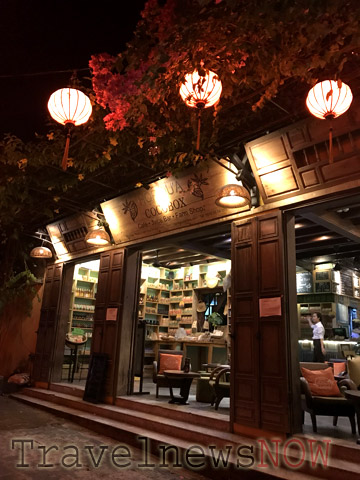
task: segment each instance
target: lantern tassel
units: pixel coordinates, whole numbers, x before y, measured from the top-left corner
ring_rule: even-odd
[[[68,157],[70,141],[70,131],[68,131],[66,141],[65,149],[62,161],[62,169],[65,171],[67,169]]]
[[[333,162],[333,132],[332,125],[330,122],[329,135],[329,164],[332,164]],[[331,123],[331,118],[330,121]]]
[[[199,107],[198,112],[198,122],[197,137],[196,150],[199,151],[200,149],[200,137],[201,119],[201,110]]]

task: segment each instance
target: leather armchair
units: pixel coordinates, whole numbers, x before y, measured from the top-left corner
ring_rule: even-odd
[[[304,424],[304,412],[308,412],[310,414],[312,423],[313,431],[317,433],[316,415],[331,416],[333,417],[333,425],[336,426],[338,416],[345,416],[349,418],[351,426],[352,433],[356,434],[355,415],[355,408],[349,403],[345,397],[329,397],[312,395],[308,383],[304,377],[300,376],[301,392],[301,401],[303,420]],[[305,362],[301,362],[300,365],[305,368],[313,370],[320,370],[330,368],[328,364]]]
[[[159,374],[160,362],[160,354],[182,355],[181,370],[184,366],[184,352],[180,350],[170,350],[160,349],[158,352],[158,356],[157,360],[153,361],[153,381],[156,385],[156,399],[159,395],[159,388],[169,388],[170,386],[168,380],[164,374]],[[172,379],[172,387],[181,387],[181,380]],[[178,381],[179,385],[175,385]],[[191,364],[190,369],[191,371]]]

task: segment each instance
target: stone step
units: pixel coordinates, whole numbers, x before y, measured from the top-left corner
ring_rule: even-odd
[[[84,393],[85,389],[80,387],[77,387],[72,385],[56,383],[51,383],[50,386],[50,390],[60,392],[58,393],[63,393],[83,398]]]
[[[118,397],[116,400],[116,405],[120,407],[128,408],[132,410],[147,413],[151,413],[157,415],[168,416],[176,420],[184,421],[186,420],[192,425],[198,425],[206,427],[210,424],[213,429],[224,431],[229,431],[229,418],[215,411],[213,412],[197,412],[194,410],[189,410],[188,406],[162,404],[144,397],[133,397]],[[84,393],[84,390],[78,387],[60,384],[50,384],[50,390],[65,394],[72,395],[82,398]]]
[[[186,405],[175,405],[163,404],[159,405],[156,401],[145,399],[147,398],[136,399],[132,397],[116,397],[116,406],[127,408],[141,412],[145,412],[152,413],[156,415],[165,415],[175,420],[186,421],[191,425],[197,425],[207,427],[210,425],[212,429],[229,432],[230,424],[228,417],[215,411],[197,412],[188,408]]]
[[[161,447],[170,446],[178,449],[180,453],[179,460],[183,467],[191,469],[186,460],[186,451],[194,445],[194,441],[186,441],[149,430],[111,419],[102,417],[86,412],[37,398],[22,394],[11,394],[12,398],[32,406],[43,409],[58,416],[75,422],[98,433],[118,440],[120,444],[141,449],[145,454],[145,450],[159,458],[159,464],[163,464],[164,460]],[[289,479],[296,480],[317,480],[322,477],[311,474],[306,474],[295,470],[290,472],[287,468],[282,467],[266,470],[255,465],[250,468],[240,469],[236,467],[236,459],[232,458],[227,467],[215,467],[211,455],[205,455],[205,467],[200,469],[196,468],[197,472],[210,478],[216,478],[220,480],[233,480],[241,478],[245,480]],[[175,460],[172,456],[166,458],[166,463],[172,466]],[[189,460],[195,462],[199,460]]]
[[[166,417],[132,410],[116,406],[88,404],[77,397],[47,390],[29,388],[23,390],[23,394],[14,394],[13,397],[34,405],[51,410],[55,413],[71,411],[72,419],[89,428],[93,427],[93,421],[100,420],[95,425],[99,433],[112,436],[112,429],[119,426],[120,430],[126,430],[128,434],[120,438],[135,446],[133,436],[143,435],[150,439],[158,440],[165,444],[178,446],[185,449],[192,445],[198,445],[203,447],[205,451],[209,452],[208,446],[213,445],[218,449],[222,448],[226,454],[226,446],[231,447],[234,454],[234,473],[239,474],[239,470],[236,466],[236,456],[237,448],[241,445],[253,446],[255,459],[260,463],[260,444],[255,440],[230,433],[193,425]],[[308,458],[298,471],[287,467],[281,452],[279,456],[279,467],[273,469],[255,466],[244,470],[248,476],[255,472],[262,473],[262,478],[290,478],[283,473],[291,474],[291,478],[297,478],[293,475],[307,474],[307,478],[322,478],[338,480],[340,476],[347,480],[358,480],[359,476],[358,454],[347,460],[335,458],[332,451],[328,468],[317,467],[313,468]],[[296,463],[301,460],[298,447],[288,449],[288,458],[290,462]],[[298,437],[301,441],[306,442],[306,436]],[[351,453],[360,452],[355,447]],[[271,464],[271,460],[267,457],[266,463]],[[250,454],[249,450],[245,450],[244,454]],[[154,442],[157,446],[161,444]],[[86,422],[91,422],[87,426]]]
[[[127,408],[104,404],[94,404],[84,401],[78,397],[45,389],[35,388],[26,388],[22,391],[23,395],[44,400],[97,415],[154,430],[165,435],[172,435],[186,440],[190,439],[196,443],[202,445],[224,445],[229,442],[234,443],[238,443],[246,438],[231,433],[213,429],[212,424],[208,422],[207,426],[189,424],[188,420],[176,420],[170,416],[172,410],[166,409],[158,414],[132,410],[131,408]]]

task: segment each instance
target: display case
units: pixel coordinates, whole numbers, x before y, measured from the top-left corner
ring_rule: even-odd
[[[94,315],[97,289],[98,279],[98,271],[89,269],[81,266],[76,266],[75,269],[72,288],[68,329],[68,333],[71,334],[74,329],[81,329],[87,337],[87,341],[85,347],[85,354],[90,356],[90,352]]]

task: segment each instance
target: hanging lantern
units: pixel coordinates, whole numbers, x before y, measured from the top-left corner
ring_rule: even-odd
[[[52,118],[63,125],[67,126],[67,137],[64,155],[62,162],[62,169],[66,171],[70,140],[70,126],[78,126],[87,122],[92,112],[92,108],[90,100],[86,95],[77,89],[69,88],[63,88],[54,92],[50,97],[48,103],[48,109]]]
[[[42,246],[38,246],[38,247],[33,248],[30,253],[30,256],[33,258],[44,258],[44,259],[48,258],[52,258],[52,253],[50,249],[46,247]]]
[[[353,97],[350,87],[341,81],[326,80],[318,83],[309,91],[306,101],[306,105],[312,115],[318,118],[331,120],[345,113],[350,107]],[[329,163],[332,163],[332,124],[330,124],[329,135]]]
[[[105,231],[104,227],[100,227],[100,228],[88,232],[85,238],[85,241],[93,245],[107,245],[111,243],[110,237],[108,233]]]
[[[196,147],[198,151],[200,147],[200,133],[201,113],[202,109],[210,107],[217,103],[220,98],[222,90],[222,84],[215,72],[203,70],[204,74],[201,73],[196,69],[193,73],[185,75],[185,81],[181,86],[179,92],[182,99],[189,107],[196,108],[198,109],[198,127]]]
[[[216,198],[215,203],[219,206],[227,208],[238,208],[251,205],[251,199],[249,191],[245,187],[241,185],[235,184],[229,184],[222,187],[219,191]]]

